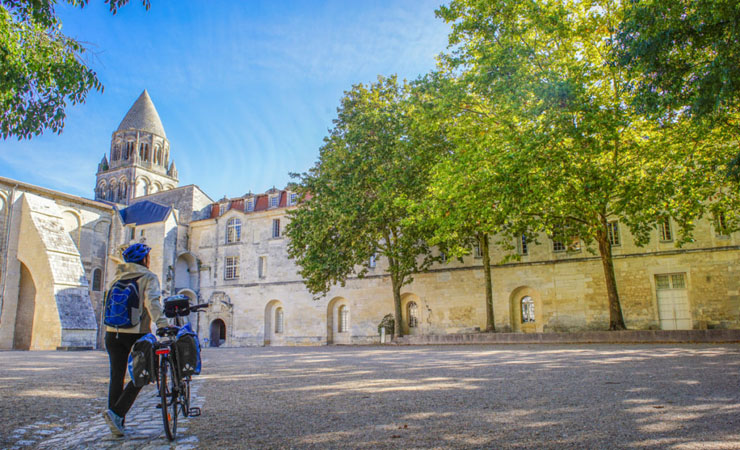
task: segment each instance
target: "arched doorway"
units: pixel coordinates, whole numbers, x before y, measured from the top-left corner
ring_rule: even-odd
[[[514,290],[510,297],[510,307],[511,329],[516,332],[542,332],[543,326],[543,316],[542,305],[539,294],[537,291],[527,286],[523,286]]]
[[[225,343],[226,337],[226,326],[222,319],[217,319],[211,322],[210,329],[210,347],[218,347]]]
[[[190,253],[186,252],[179,255],[176,260],[174,270],[174,285],[176,290],[185,289],[196,289],[196,283],[198,270],[197,269],[197,263],[195,257]]]
[[[406,335],[413,335],[421,333],[422,317],[422,301],[418,296],[412,293],[406,293],[401,296],[402,316],[402,332]]]
[[[329,302],[327,309],[327,344],[347,344],[351,343],[350,323],[350,310],[348,301],[342,297],[336,297]]]
[[[282,345],[284,338],[286,328],[285,315],[285,311],[282,303],[278,300],[272,300],[266,305],[265,312],[264,339],[264,346],[273,346]]]
[[[30,350],[31,342],[33,331],[33,325],[36,301],[36,289],[35,284],[30,272],[24,264],[20,262],[20,273],[19,293],[14,335],[13,348],[19,350]]]

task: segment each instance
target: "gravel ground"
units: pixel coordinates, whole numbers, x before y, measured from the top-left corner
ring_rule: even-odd
[[[711,345],[485,346],[240,348],[204,350],[204,372],[199,378],[198,394],[204,415],[191,419],[178,443],[201,448],[646,448],[694,449],[740,448],[740,345]],[[64,433],[90,418],[105,406],[107,361],[105,353],[2,352],[6,362],[0,370],[0,448],[40,445],[32,438],[41,432]],[[152,443],[166,444],[159,435],[154,437]]]

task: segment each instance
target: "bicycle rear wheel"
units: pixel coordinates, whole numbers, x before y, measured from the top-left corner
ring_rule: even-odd
[[[159,378],[159,389],[163,422],[166,436],[171,441],[175,439],[177,428],[177,418],[179,410],[178,391],[174,374],[174,369],[170,363],[169,358],[163,355],[161,359]]]

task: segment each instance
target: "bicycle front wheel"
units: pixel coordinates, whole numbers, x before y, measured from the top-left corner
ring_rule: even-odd
[[[169,358],[162,356],[159,373],[159,389],[163,422],[166,436],[171,441],[175,439],[177,427],[177,417],[179,408],[178,401],[178,391],[174,374],[174,369],[170,363]]]

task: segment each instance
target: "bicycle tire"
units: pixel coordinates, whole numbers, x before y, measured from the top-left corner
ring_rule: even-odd
[[[182,407],[183,414],[185,417],[189,417],[190,401],[190,381],[188,378],[184,378],[181,384],[181,388],[179,393],[180,395],[180,403]]]
[[[174,373],[174,369],[170,363],[169,358],[162,356],[160,366],[159,380],[161,408],[164,428],[167,438],[171,441],[175,440],[177,428],[177,418],[179,406],[178,395]],[[169,381],[168,378],[168,371],[169,373]]]

